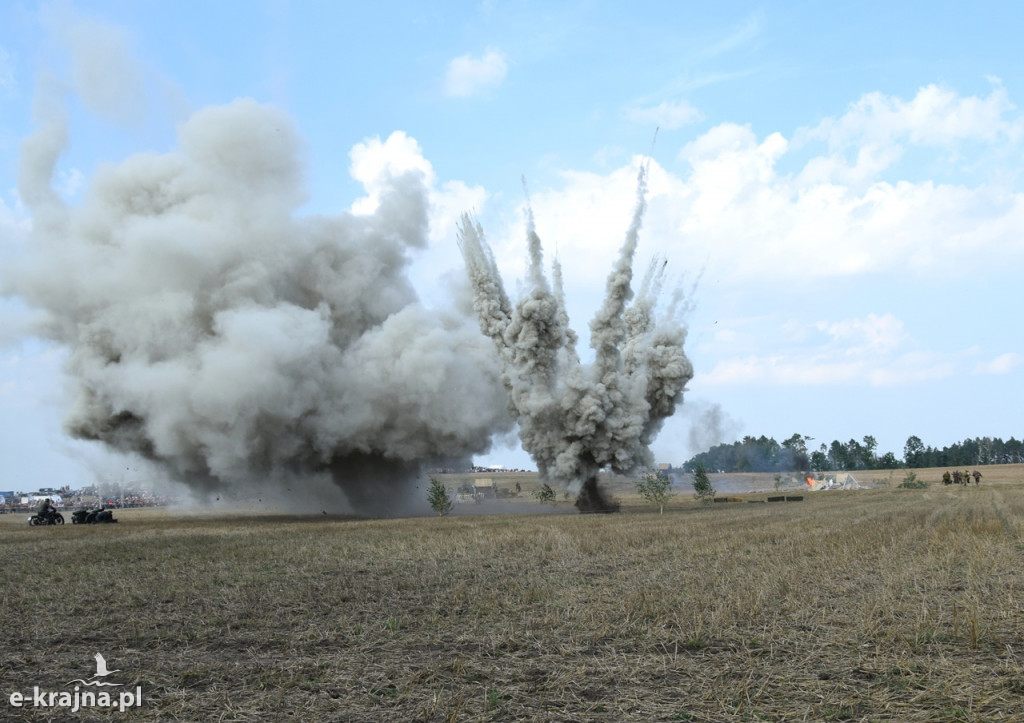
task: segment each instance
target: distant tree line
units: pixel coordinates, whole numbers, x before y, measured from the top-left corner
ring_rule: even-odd
[[[1024,441],[1017,440],[1012,437],[1005,442],[999,438],[984,437],[965,440],[941,449],[925,446],[918,436],[910,436],[904,448],[904,466],[912,468],[1024,463]]]
[[[740,441],[717,445],[683,463],[683,470],[691,472],[699,466],[711,471],[738,472],[761,472],[887,469],[1024,463],[1024,443],[1011,437],[1008,441],[987,437],[965,440],[940,449],[926,446],[918,436],[909,437],[904,447],[902,459],[898,459],[893,452],[878,454],[876,439],[870,435],[844,443],[834,440],[828,445],[823,443],[812,452],[807,445],[814,437],[794,434],[780,443],[773,438],[746,436]]]

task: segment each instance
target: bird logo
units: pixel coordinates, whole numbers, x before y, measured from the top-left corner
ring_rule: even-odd
[[[120,669],[108,670],[106,660],[102,654],[96,653],[94,657],[96,662],[96,673],[89,680],[79,679],[74,680],[69,683],[77,683],[88,686],[120,686],[124,684],[107,682],[101,679],[114,673],[121,672]]]

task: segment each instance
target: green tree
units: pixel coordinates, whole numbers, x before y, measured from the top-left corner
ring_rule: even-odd
[[[837,440],[833,440],[829,449],[829,453],[831,464],[831,469],[836,471],[849,468],[846,458],[846,447]]]
[[[920,467],[926,452],[925,446],[920,438],[916,436],[910,436],[905,443],[904,452],[904,462],[907,467]]]
[[[782,447],[789,451],[789,459],[783,458],[782,462],[788,470],[807,470],[810,466],[810,462],[806,442],[812,438],[798,433],[794,433],[791,437],[782,442]]]
[[[696,465],[693,472],[693,485],[695,492],[694,497],[702,502],[702,504],[711,504],[716,493],[711,483],[706,471],[702,465]]]
[[[878,469],[895,469],[899,468],[900,464],[899,460],[895,457],[894,453],[890,451],[879,457],[876,463]]]
[[[811,467],[816,471],[822,471],[830,469],[828,450],[825,444],[822,443],[819,449],[811,454],[810,459]]]
[[[659,506],[659,514],[663,513],[664,506],[674,494],[671,490],[671,481],[668,476],[660,472],[650,472],[636,482],[636,487],[639,494],[650,503]]]
[[[863,444],[861,448],[862,464],[864,469],[872,469],[876,468],[877,458],[876,453],[878,445],[877,440],[871,435],[867,435],[863,437]]]
[[[453,504],[443,483],[437,477],[430,477],[430,484],[427,495],[428,502],[433,510],[440,516],[445,516],[451,511]]]

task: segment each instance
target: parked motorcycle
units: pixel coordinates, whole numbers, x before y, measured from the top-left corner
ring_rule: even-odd
[[[33,514],[28,520],[29,526],[48,525],[63,525],[65,521],[61,513],[54,511],[46,515]]]

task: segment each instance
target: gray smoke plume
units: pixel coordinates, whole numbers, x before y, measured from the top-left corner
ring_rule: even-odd
[[[701,401],[695,404],[691,402],[686,405],[690,409],[691,424],[688,435],[688,446],[691,454],[697,454],[705,451],[734,437],[742,426],[730,417],[719,404]]]
[[[488,450],[492,433],[511,429],[494,350],[469,318],[420,306],[406,274],[410,250],[426,244],[429,200],[423,177],[415,172],[390,176],[375,213],[296,216],[304,197],[299,137],[287,115],[248,99],[199,111],[179,129],[179,149],[165,154],[140,154],[97,170],[81,205],[69,207],[51,187],[55,164],[68,138],[63,113],[47,112],[37,132],[23,143],[19,192],[34,216],[31,254],[6,274],[6,289],[47,315],[41,334],[68,347],[73,403],[65,427],[73,437],[102,442],[115,450],[142,455],[197,491],[289,489],[295,498],[328,480],[342,489],[351,506],[362,511],[400,511],[398,488],[413,481],[424,463],[464,458]]]
[[[511,413],[518,421],[523,448],[534,458],[542,478],[569,487],[581,485],[576,505],[583,511],[605,511],[609,507],[597,489],[597,474],[604,466],[624,475],[652,466],[653,460],[649,447],[665,419],[673,414],[694,371],[682,348],[687,333],[672,311],[657,321],[654,310],[663,279],[664,262],[654,261],[633,301],[632,266],[645,207],[646,167],[642,165],[638,176],[637,203],[626,238],[607,282],[605,299],[590,325],[594,362],[583,366],[576,350],[577,335],[569,328],[559,263],[553,264],[553,287],[544,274],[541,242],[536,232],[532,210],[527,209],[527,236],[529,252],[529,291],[512,307],[481,226],[465,215],[458,233],[481,330],[494,342],[499,355]]]

